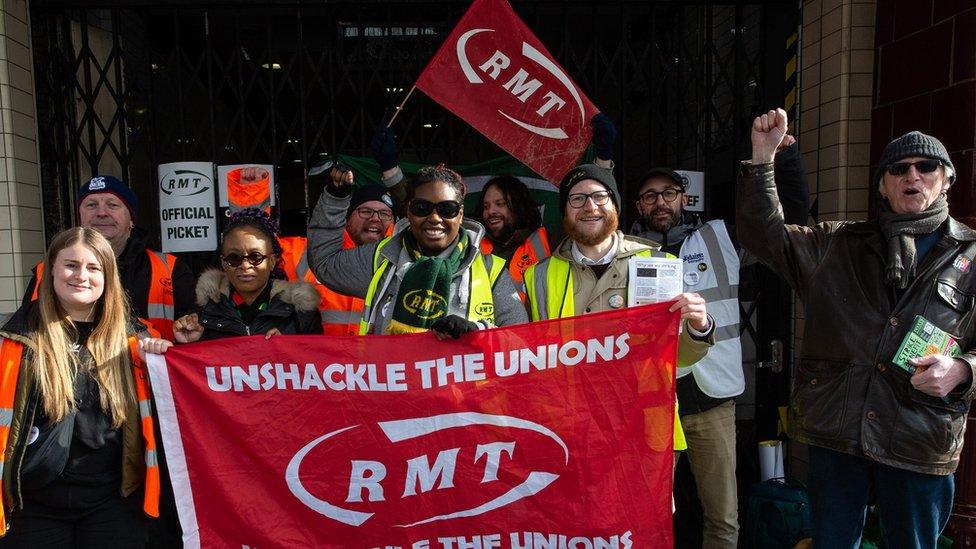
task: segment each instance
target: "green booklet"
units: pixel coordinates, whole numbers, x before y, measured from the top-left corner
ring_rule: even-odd
[[[961,354],[960,347],[953,337],[920,315],[916,315],[912,327],[903,340],[894,358],[893,363],[914,374],[917,368],[908,362],[910,359],[937,354],[952,356],[957,356]]]

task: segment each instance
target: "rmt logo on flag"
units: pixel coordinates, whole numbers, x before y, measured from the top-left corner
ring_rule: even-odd
[[[417,87],[470,124],[502,148],[550,181],[558,181],[577,161],[589,143],[592,135],[588,121],[598,111],[541,43],[518,17],[505,0],[477,0],[466,13],[417,81]]]

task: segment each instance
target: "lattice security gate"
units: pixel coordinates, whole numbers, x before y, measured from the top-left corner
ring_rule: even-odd
[[[207,6],[184,1],[166,4],[132,0],[128,3],[35,0],[31,7],[47,236],[73,223],[75,190],[96,173],[115,173],[134,187],[144,212],[156,212],[155,171],[159,163],[201,159],[221,164],[250,162],[275,164],[282,217],[298,231],[321,190],[305,176],[306,168],[330,153],[365,155],[371,135],[399,102],[467,6],[467,2],[346,1],[315,5],[241,0]],[[594,102],[617,123],[620,134],[616,165],[625,205],[634,204],[633,179],[655,164],[706,172],[706,208],[709,217],[734,218],[734,183],[738,160],[749,156],[748,126],[755,113],[785,103],[784,67],[789,60],[784,46],[796,30],[798,13],[796,1],[739,2],[713,6],[694,2],[576,1],[531,0],[514,3],[515,9]],[[403,161],[470,163],[502,155],[501,151],[458,119],[416,91],[395,124]],[[790,309],[781,287],[763,283],[763,293],[744,289],[743,348],[759,349],[757,360],[770,361],[769,342],[777,338],[787,343],[780,360],[790,364]],[[787,376],[763,374],[759,386],[778,393],[785,392]],[[775,424],[775,402],[759,403],[761,420]],[[156,234],[159,221],[150,213],[139,223]],[[629,227],[633,208],[624,207],[624,228]],[[756,323],[755,304],[760,304],[761,323]]]

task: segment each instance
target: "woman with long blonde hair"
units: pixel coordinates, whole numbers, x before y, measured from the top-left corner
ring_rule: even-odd
[[[164,352],[170,343],[149,338],[131,312],[119,280],[115,256],[108,241],[93,229],[73,228],[55,235],[47,252],[37,300],[19,309],[0,329],[0,411],[8,407],[12,413],[0,414],[0,447],[5,448],[2,482],[3,504],[0,515],[0,547],[144,547],[147,515],[158,515],[158,478],[147,378],[141,364],[137,340],[150,352]]]

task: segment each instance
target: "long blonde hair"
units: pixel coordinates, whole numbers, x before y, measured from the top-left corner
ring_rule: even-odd
[[[95,305],[92,317],[96,323],[86,345],[93,358],[95,366],[94,376],[100,386],[100,402],[102,410],[111,418],[113,427],[121,426],[128,412],[136,403],[135,389],[131,371],[127,337],[127,327],[130,316],[129,304],[120,282],[115,255],[109,242],[99,233],[92,229],[77,227],[63,231],[54,237],[47,252],[35,312],[31,317],[31,326],[36,349],[34,372],[44,411],[53,423],[62,420],[75,406],[74,382],[79,366],[76,353],[72,352],[71,346],[78,334],[76,327],[55,293],[53,283],[53,273],[57,256],[63,250],[79,243],[90,249],[100,262],[104,279],[103,293]]]

